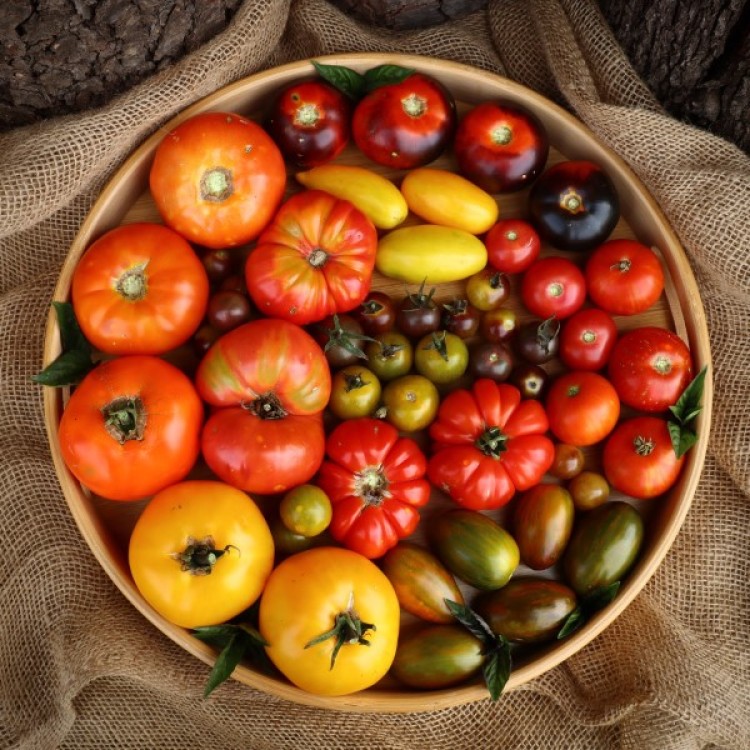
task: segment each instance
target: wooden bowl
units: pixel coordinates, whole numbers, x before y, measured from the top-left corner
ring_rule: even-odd
[[[460,64],[415,56],[352,54],[321,58],[323,62],[346,65],[361,72],[387,61],[414,68],[440,79],[454,94],[460,113],[481,101],[501,97],[531,109],[546,125],[552,146],[550,163],[564,159],[587,158],[600,164],[614,181],[621,201],[622,217],[612,237],[632,237],[659,250],[663,259],[667,280],[665,293],[654,307],[642,315],[616,319],[621,330],[649,324],[676,330],[690,346],[697,371],[711,360],[706,322],[698,290],[685,253],[653,198],[619,156],[600,143],[576,118],[533,91],[495,75]],[[180,121],[205,110],[231,111],[258,118],[277,87],[314,73],[311,63],[303,60],[261,73],[227,86],[182,112],[150,137],[127,160],[105,188],[86,219],[70,249],[55,292],[55,300],[68,300],[73,269],[90,242],[120,223],[145,220],[160,221],[147,187],[149,170],[157,143]],[[506,690],[512,689],[537,677],[579,651],[614,621],[648,581],[672,544],[689,509],[704,462],[711,416],[712,388],[710,376],[706,381],[703,411],[697,422],[699,441],[689,453],[678,484],[660,500],[637,504],[647,521],[646,540],[637,565],[626,578],[615,601],[567,639],[539,649],[516,662]],[[74,479],[63,462],[56,432],[68,393],[64,390],[47,388],[44,396],[45,414],[52,454],[63,492],[81,532],[100,564],[129,601],[156,627],[191,654],[212,665],[216,652],[181,628],[167,622],[146,603],[134,585],[126,562],[129,533],[145,502],[115,503],[91,495]],[[410,712],[434,710],[487,698],[487,690],[479,680],[453,689],[421,692],[406,689],[387,679],[363,692],[339,698],[319,697],[302,691],[288,683],[241,666],[234,672],[234,678],[259,690],[306,705],[360,712]],[[44,362],[51,362],[60,352],[59,333],[54,316],[50,315],[45,341]],[[498,198],[502,216],[523,214],[527,191]],[[339,160],[344,163],[366,165],[392,177],[400,177],[368,162],[352,145]],[[376,276],[374,286],[402,296],[404,285]],[[449,502],[438,497],[422,514],[428,516]],[[450,298],[461,285],[443,285],[437,295]],[[454,168],[449,154],[433,165]],[[587,452],[587,460],[595,467],[598,456]]]

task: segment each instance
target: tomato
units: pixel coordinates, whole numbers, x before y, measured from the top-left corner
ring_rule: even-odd
[[[679,475],[684,461],[684,456],[677,458],[671,442],[666,420],[657,417],[643,416],[626,420],[617,427],[605,444],[602,459],[605,476],[613,488],[627,495],[640,499],[648,499],[661,495],[674,485]]]
[[[384,388],[382,397],[386,412],[386,419],[399,430],[412,432],[424,429],[434,420],[437,414],[440,397],[436,386],[427,378],[418,374],[408,374],[391,380]]]
[[[331,368],[338,368],[362,362],[366,357],[362,349],[363,342],[371,340],[363,331],[363,327],[355,316],[346,314],[339,315],[334,314],[325,318],[318,324],[312,327],[313,336],[323,348],[326,359]]]
[[[369,342],[366,346],[365,351],[370,369],[374,372],[381,381],[389,381],[409,373],[413,360],[413,346],[409,339],[402,334],[395,331],[377,335],[374,342]]]
[[[489,265],[501,272],[511,274],[524,272],[538,258],[541,248],[541,241],[537,232],[531,224],[518,218],[508,218],[499,221],[490,229],[485,239],[485,244],[487,248]]]
[[[365,299],[353,313],[353,317],[357,319],[365,333],[372,336],[392,330],[395,326],[396,318],[395,303],[388,294],[378,291],[370,291]]]
[[[367,688],[379,681],[388,671],[395,655],[399,633],[400,615],[397,597],[389,581],[373,562],[349,550],[332,547],[320,547],[291,556],[277,566],[268,579],[260,601],[259,630],[269,645],[266,650],[271,661],[293,684],[308,692],[318,695],[343,695]]]
[[[545,320],[532,319],[523,323],[519,329],[514,341],[517,351],[526,362],[537,365],[543,364],[551,360],[557,355],[560,345],[560,322],[553,316]]]
[[[484,312],[500,308],[510,298],[510,284],[506,275],[489,267],[485,267],[469,277],[466,283],[466,295],[469,302],[477,309]]]
[[[332,386],[329,407],[335,416],[341,419],[351,419],[370,415],[376,408],[379,402],[381,394],[381,385],[376,375],[369,369],[360,365],[351,365],[336,372],[332,380]]]
[[[424,281],[417,292],[409,293],[398,303],[396,310],[396,327],[402,333],[412,338],[420,338],[438,329],[441,321],[441,312],[433,298],[435,287],[426,293]]]
[[[610,487],[605,477],[597,472],[583,471],[570,480],[568,487],[576,510],[590,510],[604,503],[609,499]]]
[[[136,223],[117,227],[103,235],[89,247],[75,268],[71,288],[71,298],[76,317],[86,338],[100,351],[112,354],[162,354],[186,342],[199,326],[205,313],[209,292],[208,278],[202,263],[188,243],[174,231],[159,224]]]
[[[331,389],[330,371],[323,352],[311,336],[294,324],[274,319],[260,319],[243,325],[222,336],[201,360],[196,373],[196,385],[204,401],[217,408],[207,421],[202,434],[202,451],[207,464],[224,481],[247,491],[265,494],[285,491],[310,479],[322,461],[324,450],[324,437],[321,413],[328,401]]]
[[[218,112],[205,112],[193,116],[179,124],[165,136],[156,149],[150,173],[151,192],[158,209],[166,224],[190,241],[211,248],[220,248],[240,245],[255,239],[269,222],[282,199],[286,183],[286,172],[283,158],[277,146],[261,126],[237,114]]]
[[[525,490],[539,482],[552,463],[554,456],[554,445],[544,434],[548,428],[548,420],[541,405],[535,400],[521,400],[519,389],[487,379],[481,379],[474,382],[471,390],[459,389],[446,396],[440,406],[437,420],[430,427],[429,433],[433,443],[434,454],[428,463],[428,475],[433,484],[447,493],[457,503],[467,508],[483,510],[501,507],[511,499],[517,490]]]
[[[256,306],[264,315],[290,320],[301,325],[322,319],[326,316],[351,310],[363,301],[369,290],[377,245],[377,232],[371,221],[348,201],[340,200],[322,191],[302,191],[285,202],[261,236],[246,261],[245,274],[248,291]]]
[[[470,338],[476,334],[480,324],[482,314],[465,299],[458,299],[442,305],[443,311],[441,320],[441,324],[443,329],[464,339]]]
[[[572,314],[562,327],[560,338],[560,358],[568,368],[576,370],[601,370],[606,366],[617,339],[618,332],[615,322],[607,312],[596,308],[587,308]]]
[[[459,228],[472,234],[481,234],[488,231],[496,222],[498,215],[498,205],[494,198],[471,182],[457,174],[446,170],[426,168],[420,168],[409,171],[401,183],[401,192],[405,197],[410,210],[426,222]]]
[[[509,378],[509,382],[519,389],[523,398],[541,399],[545,393],[549,379],[547,372],[541,366],[529,363],[521,363],[513,368]]]
[[[566,480],[574,477],[582,471],[585,463],[585,458],[583,452],[578,446],[570,445],[563,443],[559,443],[555,445],[555,455],[553,463],[548,472],[556,478]]]
[[[554,315],[558,320],[567,318],[581,308],[586,298],[585,278],[579,267],[564,257],[550,256],[535,261],[523,275],[520,293],[524,305],[532,314],[545,319]]]
[[[516,333],[518,326],[518,317],[514,309],[502,307],[486,311],[482,317],[480,328],[482,338],[486,341],[495,343],[506,342]]]
[[[607,312],[618,315],[635,315],[648,309],[659,299],[664,287],[664,275],[660,260],[652,249],[636,241],[627,239],[616,239],[604,243],[594,250],[586,264],[585,274],[589,294],[593,302]]]
[[[294,82],[282,88],[276,95],[266,119],[265,126],[288,161],[297,167],[307,168],[323,164],[336,158],[348,143],[350,132],[350,108],[347,98],[337,89],[321,80]]]
[[[616,225],[620,215],[619,200],[615,186],[604,170],[592,161],[562,161],[549,168],[539,177],[532,187],[529,196],[529,207],[530,219],[542,238],[561,250],[580,251],[590,250],[605,241]]]
[[[469,367],[472,375],[476,378],[488,378],[497,382],[502,382],[509,378],[513,368],[513,357],[509,348],[502,342],[481,342],[473,344],[469,353]]]
[[[551,384],[546,397],[546,408],[549,419],[550,430],[561,442],[580,447],[592,445],[604,439],[614,428],[620,413],[620,402],[616,391],[609,381],[597,373],[582,371],[572,371],[558,376]]]
[[[210,325],[219,332],[227,332],[252,319],[254,312],[251,304],[246,295],[238,291],[226,290],[221,290],[210,296],[206,317]]]
[[[188,377],[172,365],[156,357],[132,355],[103,362],[88,374],[72,393],[59,424],[58,436],[62,457],[71,473],[94,493],[112,500],[134,500],[143,498],[185,478],[199,456],[199,441],[204,412],[200,399]]]
[[[448,145],[454,133],[456,120],[455,103],[451,94],[440,82],[428,75],[413,73],[400,82],[380,86],[363,97],[355,107],[352,120],[352,131],[354,140],[359,149],[370,159],[379,164],[397,169],[410,169],[427,164],[437,158]]]
[[[270,528],[274,543],[277,561],[285,557],[319,546],[324,546],[324,544],[331,544],[330,540],[323,541],[321,536],[314,536],[308,537],[292,531],[288,528],[280,517],[273,517],[270,522]]]
[[[363,418],[342,422],[331,433],[326,442],[327,459],[321,466],[317,482],[331,499],[333,514],[330,530],[335,540],[368,558],[378,558],[415,530],[419,522],[419,509],[429,501],[431,487],[425,478],[426,460],[416,443],[409,438],[400,437],[396,428],[379,420]]]
[[[474,235],[461,229],[433,224],[420,224],[395,229],[387,233],[380,239],[376,260],[377,269],[386,277],[412,283],[419,283],[427,279],[431,284],[462,280],[485,267],[487,260],[487,251],[482,241]]]
[[[209,249],[202,254],[201,259],[209,279],[214,284],[222,282],[232,274],[235,268],[237,258],[234,252],[230,249],[222,248],[216,249]]]
[[[645,412],[661,412],[675,403],[692,378],[692,365],[690,352],[687,346],[677,334],[663,328],[647,326],[632,330],[622,335],[615,345],[609,360],[608,375],[623,403]]]
[[[531,111],[519,105],[504,101],[481,103],[469,111],[462,119],[456,131],[454,150],[460,172],[481,187],[491,193],[516,191],[531,184],[539,175],[546,162],[549,150],[549,140],[543,124]]]
[[[279,515],[282,522],[291,532],[307,537],[319,536],[329,526],[332,515],[332,506],[329,498],[319,487],[309,484],[304,484],[296,487],[286,493],[281,500],[279,506]]]
[[[444,384],[456,381],[465,373],[468,365],[469,356],[467,347],[463,340],[456,335],[443,331],[436,333],[431,333],[421,339],[416,345],[414,362],[416,371],[436,384]]]
[[[274,545],[268,525],[255,503],[244,493],[223,483],[214,481],[184,481],[170,486],[155,495],[146,506],[136,522],[129,541],[129,565],[136,586],[146,601],[169,622],[188,628],[218,624],[237,616],[257,600],[273,567]]]

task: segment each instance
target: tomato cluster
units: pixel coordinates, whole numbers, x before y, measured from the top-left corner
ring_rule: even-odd
[[[434,688],[457,684],[494,660],[508,659],[507,644],[537,643],[570,631],[605,598],[636,561],[644,526],[632,500],[659,497],[675,483],[681,468],[667,415],[693,378],[690,350],[677,334],[660,327],[619,326],[619,319],[648,311],[662,295],[665,276],[657,253],[635,240],[610,237],[620,215],[617,191],[603,168],[589,161],[562,161],[548,167],[549,138],[538,116],[516,102],[484,102],[459,118],[451,93],[430,76],[388,65],[361,74],[317,65],[322,78],[293,82],[278,91],[260,125],[236,113],[199,113],[176,126],[156,148],[149,185],[163,224],[128,224],[94,241],[76,268],[70,297],[83,334],[105,358],[73,391],[58,430],[64,459],[79,481],[106,499],[126,501],[151,497],[134,528],[129,559],[134,580],[147,602],[172,623],[197,629],[249,617],[246,610],[259,600],[256,624],[267,654],[280,673],[305,690],[330,696],[367,688],[388,673],[411,687]],[[525,216],[502,216],[496,194],[526,190]],[[457,506],[422,523],[429,545],[418,544],[422,511],[441,497]],[[347,147],[377,169],[337,163]],[[425,622],[399,637],[400,611]],[[558,581],[516,573],[521,563],[532,571],[555,569]],[[452,168],[425,167],[444,153]]]

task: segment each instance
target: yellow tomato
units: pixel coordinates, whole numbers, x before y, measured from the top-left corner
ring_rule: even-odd
[[[429,223],[454,227],[476,235],[486,232],[496,223],[499,211],[497,202],[492,196],[462,176],[445,170],[424,168],[418,168],[408,173],[401,184],[401,190],[411,211]]]
[[[343,548],[320,547],[293,555],[277,566],[269,578],[260,602],[259,630],[269,645],[266,650],[271,661],[295,686],[318,695],[344,695],[370,687],[386,674],[394,659],[399,634],[400,616],[398,600],[392,585],[384,574],[374,563],[357,553]],[[345,628],[346,617],[362,625],[360,634]],[[329,633],[338,626],[341,630],[339,636]],[[342,643],[334,658],[338,636]]]
[[[381,396],[381,384],[374,372],[364,366],[352,365],[336,372],[332,378],[331,394],[328,406],[334,415],[341,419],[350,419],[367,416],[375,411]]]
[[[269,528],[258,507],[244,492],[218,481],[185,481],[173,485],[155,495],[144,509],[133,530],[129,546],[129,565],[137,588],[149,604],[170,622],[188,628],[222,623],[244,611],[259,597],[274,562],[274,546]]]
[[[380,239],[376,256],[376,267],[384,276],[412,283],[420,283],[426,280],[431,284],[455,281],[467,278],[485,267],[487,263],[487,250],[482,241],[472,234],[461,229],[431,224],[424,224],[396,229],[386,234]]]
[[[414,432],[424,429],[435,419],[439,407],[440,397],[436,386],[423,375],[415,374],[408,374],[390,381],[383,390],[383,402],[386,409],[386,419],[399,430],[407,432]]]
[[[407,201],[399,190],[390,180],[375,172],[361,167],[334,164],[319,166],[305,172],[296,173],[296,178],[301,184],[309,189],[317,189],[322,190],[338,198],[347,200],[353,204],[369,218],[375,226],[381,229],[391,229],[402,223],[408,215]]]

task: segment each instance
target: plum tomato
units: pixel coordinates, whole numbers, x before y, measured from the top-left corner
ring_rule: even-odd
[[[413,361],[413,345],[407,337],[397,331],[390,331],[385,333],[377,335],[373,341],[367,343],[365,351],[370,369],[374,372],[381,381],[388,381],[407,374],[411,369]]]
[[[524,361],[538,365],[546,363],[555,357],[559,351],[560,339],[560,323],[554,316],[545,320],[533,319],[522,324],[514,341],[516,350]]]
[[[442,327],[447,331],[457,335],[463,339],[467,339],[472,337],[476,334],[480,324],[481,313],[465,299],[458,299],[442,305],[443,310],[442,315]]]
[[[577,160],[561,162],[547,169],[534,183],[529,194],[529,207],[530,219],[542,238],[560,250],[579,251],[591,250],[606,240],[616,225],[620,215],[619,198],[613,182],[600,166],[590,161]]]
[[[365,333],[372,336],[392,330],[395,326],[396,316],[395,303],[388,294],[378,291],[370,291],[365,299],[351,314],[360,324]]]
[[[439,393],[435,385],[427,378],[418,374],[408,374],[390,381],[384,388],[382,397],[386,412],[386,420],[398,429],[407,432],[413,432],[426,428],[436,417],[440,400]]]
[[[554,315],[559,320],[567,318],[581,308],[586,298],[585,278],[583,272],[570,260],[557,256],[550,256],[536,260],[523,275],[520,292],[523,304],[533,315],[543,318],[548,318]]]
[[[282,88],[277,94],[266,119],[265,126],[287,160],[296,167],[305,168],[319,166],[335,159],[347,145],[350,135],[350,106],[346,97],[330,84],[317,80],[295,82]]]
[[[508,299],[511,292],[509,280],[505,274],[490,267],[485,268],[469,277],[466,282],[465,290],[468,301],[477,309],[484,312],[501,307]]]
[[[260,125],[240,115],[222,112],[204,112],[184,120],[166,135],[156,149],[150,173],[150,189],[158,209],[166,224],[190,241],[211,248],[231,247],[244,244],[256,238],[270,221],[282,199],[286,184],[286,170],[282,154],[272,139]]]
[[[583,447],[592,445],[602,440],[610,434],[616,425],[620,412],[620,403],[617,393],[611,383],[600,374],[584,371],[572,371],[558,376],[550,385],[546,399],[546,407],[551,431],[559,441],[575,446]]]
[[[659,258],[651,248],[636,241],[627,239],[617,239],[607,241],[594,250],[586,264],[585,273],[589,295],[593,302],[604,310],[617,315],[633,315],[643,312],[652,306],[659,298],[664,288],[664,275]]]
[[[537,232],[531,224],[521,219],[515,218],[509,218],[498,221],[490,230],[485,237],[485,244],[487,248],[489,265],[501,272],[511,274],[523,272],[538,258],[541,248],[541,241]]]
[[[622,335],[615,345],[609,360],[608,375],[622,402],[636,409],[648,412],[661,412],[674,405],[692,378],[692,365],[690,351],[678,334],[663,328],[647,326],[632,330]]]
[[[356,106],[352,118],[352,134],[357,147],[370,159],[376,163],[398,169],[410,169],[427,164],[437,158],[446,148],[454,134],[456,121],[455,103],[451,94],[440,82],[428,75],[413,73],[401,81],[380,86],[363,97]]]
[[[368,416],[374,412],[379,402],[381,394],[381,385],[376,375],[366,367],[359,365],[351,365],[338,371],[333,375],[330,400],[328,405],[333,414],[340,419],[349,419]]]
[[[396,318],[396,327],[399,331],[412,338],[419,338],[439,329],[441,318],[441,311],[433,299],[435,288],[425,293],[424,282],[417,292],[407,294],[401,301],[397,307]]]
[[[540,174],[547,160],[549,149],[549,140],[543,124],[532,112],[521,106],[503,101],[479,103],[462,118],[457,128],[454,143],[454,150],[460,173],[490,193],[509,192],[519,190],[531,184]]]
[[[469,355],[469,364],[472,375],[476,378],[487,378],[497,382],[501,382],[507,380],[513,368],[513,357],[509,348],[501,342],[478,342],[471,347]]]
[[[568,368],[576,370],[600,370],[606,366],[617,339],[618,334],[615,322],[607,312],[596,308],[586,308],[577,312],[565,321],[560,334],[560,358]]]
[[[469,357],[467,346],[459,336],[444,331],[430,333],[419,340],[415,348],[414,362],[417,372],[438,384],[444,384],[456,381],[464,374],[467,368]]]

